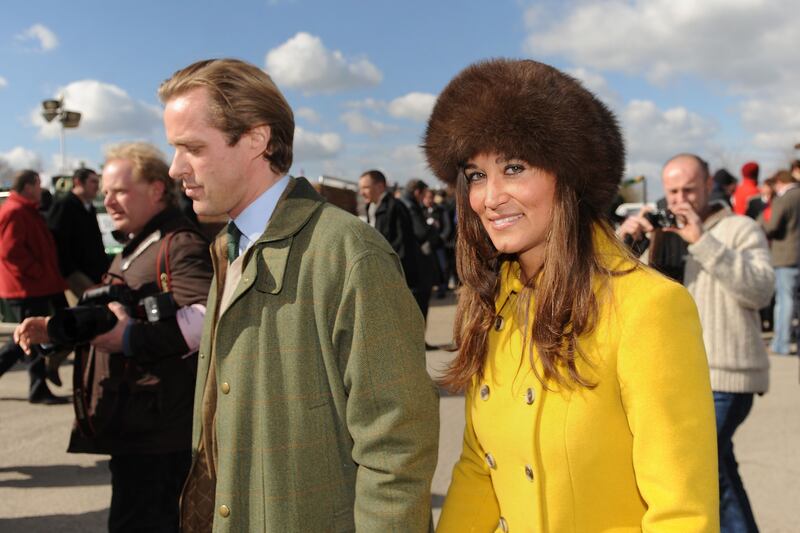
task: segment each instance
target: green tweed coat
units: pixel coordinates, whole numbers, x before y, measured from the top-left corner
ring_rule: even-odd
[[[438,457],[438,396],[425,367],[424,323],[416,303],[405,284],[399,260],[383,237],[368,225],[323,200],[304,178],[291,179],[264,233],[248,251],[240,282],[226,311],[216,320],[218,296],[216,276],[210,292],[196,386],[193,445],[196,451],[201,435],[201,404],[212,349],[215,355],[217,392],[216,433],[218,448],[214,532],[428,532],[430,527],[430,485]],[[225,250],[224,231],[212,249],[216,273],[223,258],[213,251]]]

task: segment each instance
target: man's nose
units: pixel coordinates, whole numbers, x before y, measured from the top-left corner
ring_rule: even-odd
[[[186,174],[186,168],[187,166],[184,157],[176,150],[173,157],[169,170],[170,177],[176,180],[182,179]]]

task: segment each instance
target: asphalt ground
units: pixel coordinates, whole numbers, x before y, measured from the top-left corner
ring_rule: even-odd
[[[0,533],[10,532],[49,533],[53,532],[82,533],[105,531],[110,495],[108,457],[65,453],[73,417],[71,405],[51,406],[31,405],[27,401],[28,378],[24,366],[18,365],[0,379]],[[800,532],[797,508],[800,497],[800,372],[797,357],[771,356],[771,391],[756,399],[752,412],[735,436],[734,441],[741,472],[760,530],[767,533]],[[441,416],[439,462],[432,484],[434,515],[437,519],[449,484],[452,468],[459,456],[464,423],[464,396],[442,393],[440,407]],[[427,335],[428,342],[435,345],[450,344],[455,305],[452,294],[444,300],[432,300]],[[432,375],[438,375],[452,357],[451,353],[440,350],[428,352],[428,368]],[[71,393],[71,365],[66,365],[60,370],[65,387],[52,389],[56,394],[66,396]]]

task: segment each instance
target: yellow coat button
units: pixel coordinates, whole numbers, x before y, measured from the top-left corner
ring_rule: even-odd
[[[532,467],[530,465],[526,465],[525,468],[525,474],[526,478],[530,481],[534,481],[534,475]]]
[[[224,381],[221,385],[221,390],[223,394],[228,394],[230,391],[230,387],[229,383],[225,382]]]
[[[508,524],[505,518],[501,516],[498,523],[498,527],[502,532],[507,533],[508,533],[509,529],[508,528]]]
[[[485,456],[485,459],[488,466],[492,469],[496,469],[497,465],[495,460],[491,453],[487,453]]]
[[[490,393],[490,389],[488,385],[484,384],[480,389],[480,395],[481,399],[485,401],[489,399]]]
[[[532,405],[534,403],[535,395],[534,391],[532,388],[528,388],[525,395],[525,400],[528,405]]]
[[[230,515],[230,511],[229,507],[225,505],[221,505],[219,508],[219,514],[224,518],[226,518]]]

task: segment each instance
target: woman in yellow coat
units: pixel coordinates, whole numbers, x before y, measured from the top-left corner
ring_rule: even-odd
[[[624,168],[624,147],[616,121],[608,109],[571,77],[535,61],[492,60],[473,65],[454,78],[441,94],[430,118],[424,141],[428,162],[439,178],[456,186],[458,213],[458,266],[462,283],[455,329],[458,354],[443,380],[452,390],[466,390],[466,425],[462,455],[456,466],[438,527],[440,533],[641,531],[686,533],[719,531],[715,422],[709,376],[698,315],[688,291],[632,259],[605,222],[605,213],[616,191]]]

